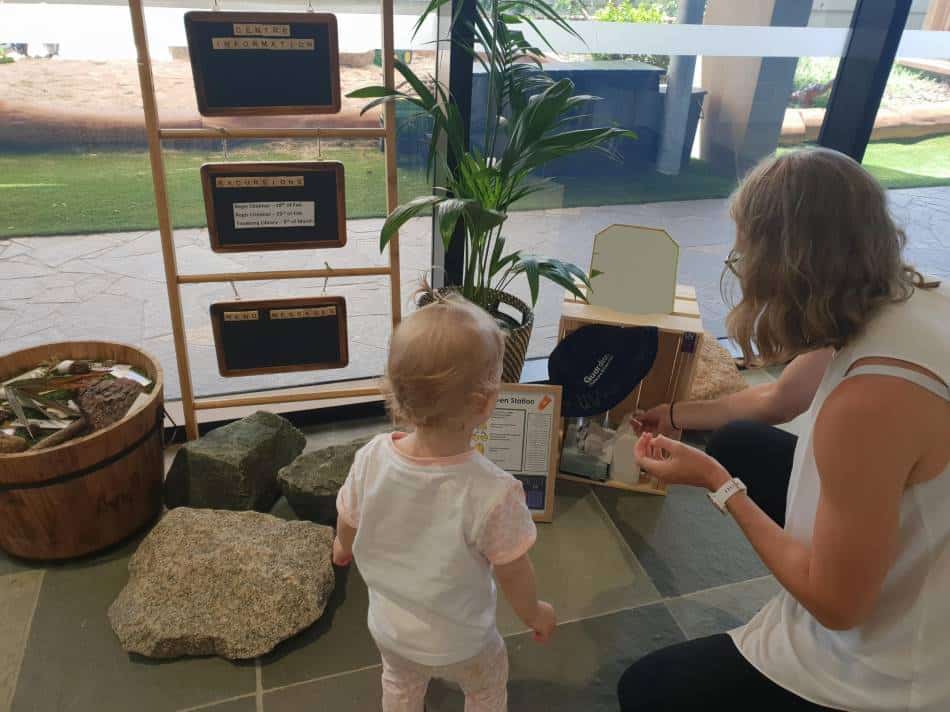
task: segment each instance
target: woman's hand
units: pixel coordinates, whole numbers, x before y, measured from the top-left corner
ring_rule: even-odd
[[[670,404],[662,404],[637,415],[633,419],[634,429],[637,434],[648,433],[668,436],[672,436],[678,432],[673,426],[670,417]]]
[[[682,484],[706,488],[711,491],[715,491],[730,479],[730,475],[718,461],[700,450],[664,436],[656,436],[650,433],[644,433],[638,440],[635,451],[640,466],[650,475],[668,484]]]

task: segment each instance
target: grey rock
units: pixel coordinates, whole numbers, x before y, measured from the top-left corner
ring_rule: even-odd
[[[124,651],[154,658],[215,655],[230,659],[247,659],[263,655],[284,640],[312,625],[322,614],[336,582],[331,561],[333,529],[308,522],[286,521],[262,513],[181,508],[170,511],[143,541],[129,563],[130,580],[110,607],[107,615]]]
[[[165,481],[165,501],[169,508],[185,506],[219,509],[268,511],[279,496],[277,477],[278,470],[293,461],[303,449],[306,441],[304,435],[285,419],[275,414],[259,411],[243,419],[219,428],[181,448],[177,453]]]
[[[366,444],[370,438],[362,438],[340,445],[335,445],[301,455],[292,463],[279,471],[278,480],[282,490],[294,512],[301,518],[324,524],[334,525],[336,521],[336,497],[345,480],[353,462],[356,452]]]

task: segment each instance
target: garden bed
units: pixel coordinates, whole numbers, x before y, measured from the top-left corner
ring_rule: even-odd
[[[52,59],[25,59],[0,66],[0,146],[40,149],[97,145],[142,146],[146,144],[142,106],[136,62],[130,60],[96,61]],[[206,119],[198,111],[189,61],[152,62],[158,106],[163,127],[237,126],[242,125],[290,127],[379,127],[378,111],[359,116],[366,100],[345,98],[348,92],[380,81],[381,73],[370,57],[367,65],[341,67],[342,110],[335,115]],[[434,71],[434,56],[416,53],[412,65],[423,75]]]

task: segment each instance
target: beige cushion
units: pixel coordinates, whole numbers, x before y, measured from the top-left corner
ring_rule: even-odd
[[[748,386],[736,366],[733,358],[729,353],[713,336],[706,334],[702,342],[702,347],[690,396],[694,400],[710,400],[743,390]]]

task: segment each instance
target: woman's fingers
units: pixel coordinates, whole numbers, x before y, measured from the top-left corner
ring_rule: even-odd
[[[671,456],[676,454],[682,449],[683,445],[680,441],[674,440],[664,435],[660,435],[652,439],[655,447],[667,453]]]

